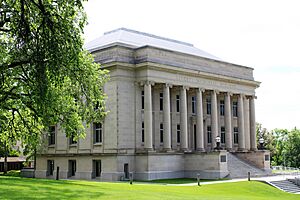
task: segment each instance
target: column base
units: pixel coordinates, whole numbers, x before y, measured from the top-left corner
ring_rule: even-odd
[[[199,152],[204,152],[206,150],[203,148],[197,148],[196,151]]]
[[[170,148],[164,148],[163,151],[166,152],[175,152]]]
[[[187,152],[192,152],[187,148],[183,148],[179,150],[181,151],[180,152],[186,153]]]
[[[246,152],[246,149],[244,148],[238,148],[238,150],[236,151],[241,152]]]
[[[255,148],[250,148],[250,151],[257,151],[259,149]]]
[[[227,148],[225,149],[229,152],[232,152],[233,150],[233,148]]]
[[[152,148],[144,148],[144,151],[149,152],[154,152],[154,149]]]

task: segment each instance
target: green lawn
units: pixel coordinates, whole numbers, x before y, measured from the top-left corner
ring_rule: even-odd
[[[224,199],[228,200],[233,199],[241,200],[245,199],[252,200],[259,200],[266,199],[279,200],[300,199],[300,195],[296,195],[285,193],[263,183],[254,181],[248,182],[241,182],[217,184],[197,186],[172,186],[149,184],[135,184],[131,185],[127,183],[115,183],[99,182],[60,180],[60,181],[41,179],[33,179],[14,177],[0,176],[0,200],[9,199],[107,199],[111,200],[118,199],[137,199],[141,200],[145,199],[154,200],[170,199],[174,200],[179,199],[196,199],[219,200]]]

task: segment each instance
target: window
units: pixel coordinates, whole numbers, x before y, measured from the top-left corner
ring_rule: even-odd
[[[163,128],[163,124],[161,122],[160,127],[160,143],[163,143],[163,132],[164,132]]]
[[[48,145],[54,145],[55,143],[55,126],[50,126],[49,129],[48,141]]]
[[[101,175],[102,170],[101,167],[101,160],[93,160],[93,173],[94,177],[100,177]]]
[[[238,144],[238,127],[234,127],[234,144]]]
[[[221,143],[225,143],[225,128],[223,125],[221,128]]]
[[[177,143],[180,143],[180,124],[177,124]]]
[[[192,113],[195,114],[196,112],[196,97],[194,96],[192,96]]]
[[[144,122],[142,122],[142,143],[144,143]]]
[[[47,160],[47,176],[53,176],[54,168],[54,160]]]
[[[220,115],[223,116],[224,116],[225,112],[225,105],[224,100],[220,100]]]
[[[97,143],[102,143],[102,123],[93,123],[93,132],[94,144]]]
[[[141,96],[142,100],[141,98],[142,102],[142,111],[144,108],[144,91],[141,91]]]
[[[210,115],[211,113],[211,99],[206,99],[207,110],[207,114]]]
[[[163,93],[160,93],[160,102],[159,100],[160,104],[160,111],[164,110],[163,109]]]
[[[77,144],[77,140],[76,142],[75,137],[74,135],[71,135],[69,139],[69,143],[70,145]]]
[[[178,95],[176,95],[176,112],[180,112],[180,96]]]
[[[76,172],[76,160],[69,160],[69,169],[68,173],[69,177],[74,176],[75,176]]]
[[[238,116],[238,103],[239,102],[235,101],[233,103],[233,116],[236,117]]]
[[[212,137],[211,130],[211,126],[207,126],[207,141],[208,143],[212,143]]]

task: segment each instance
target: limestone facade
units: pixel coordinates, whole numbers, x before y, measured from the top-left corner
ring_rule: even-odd
[[[255,118],[255,89],[261,84],[254,80],[252,68],[225,62],[220,60],[155,46],[148,44],[137,46],[117,41],[106,44],[90,50],[93,54],[96,62],[101,63],[102,67],[110,71],[110,80],[105,85],[104,90],[107,95],[106,107],[109,112],[101,125],[86,124],[86,137],[73,145],[57,124],[55,128],[55,141],[45,147],[37,157],[37,164],[36,177],[45,177],[54,178],[56,174],[56,169],[59,165],[61,178],[112,180],[118,180],[128,178],[128,173],[132,171],[135,178],[147,180],[165,178],[195,177],[198,172],[202,178],[221,178],[228,175],[226,156],[227,152],[237,152],[255,156],[260,155],[251,152],[257,152]],[[140,36],[172,43],[177,42],[155,37],[147,34]],[[217,135],[221,138],[220,150],[215,150]],[[101,134],[96,140],[94,134]]]

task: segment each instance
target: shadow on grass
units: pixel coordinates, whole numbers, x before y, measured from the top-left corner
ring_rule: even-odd
[[[59,181],[52,180],[38,179],[24,178],[10,177],[6,177],[2,176],[0,179],[0,199],[83,199],[87,198],[89,199],[102,197],[105,193],[101,192],[101,187],[97,186],[95,190],[95,185],[86,183],[81,183],[70,181],[59,180]]]

